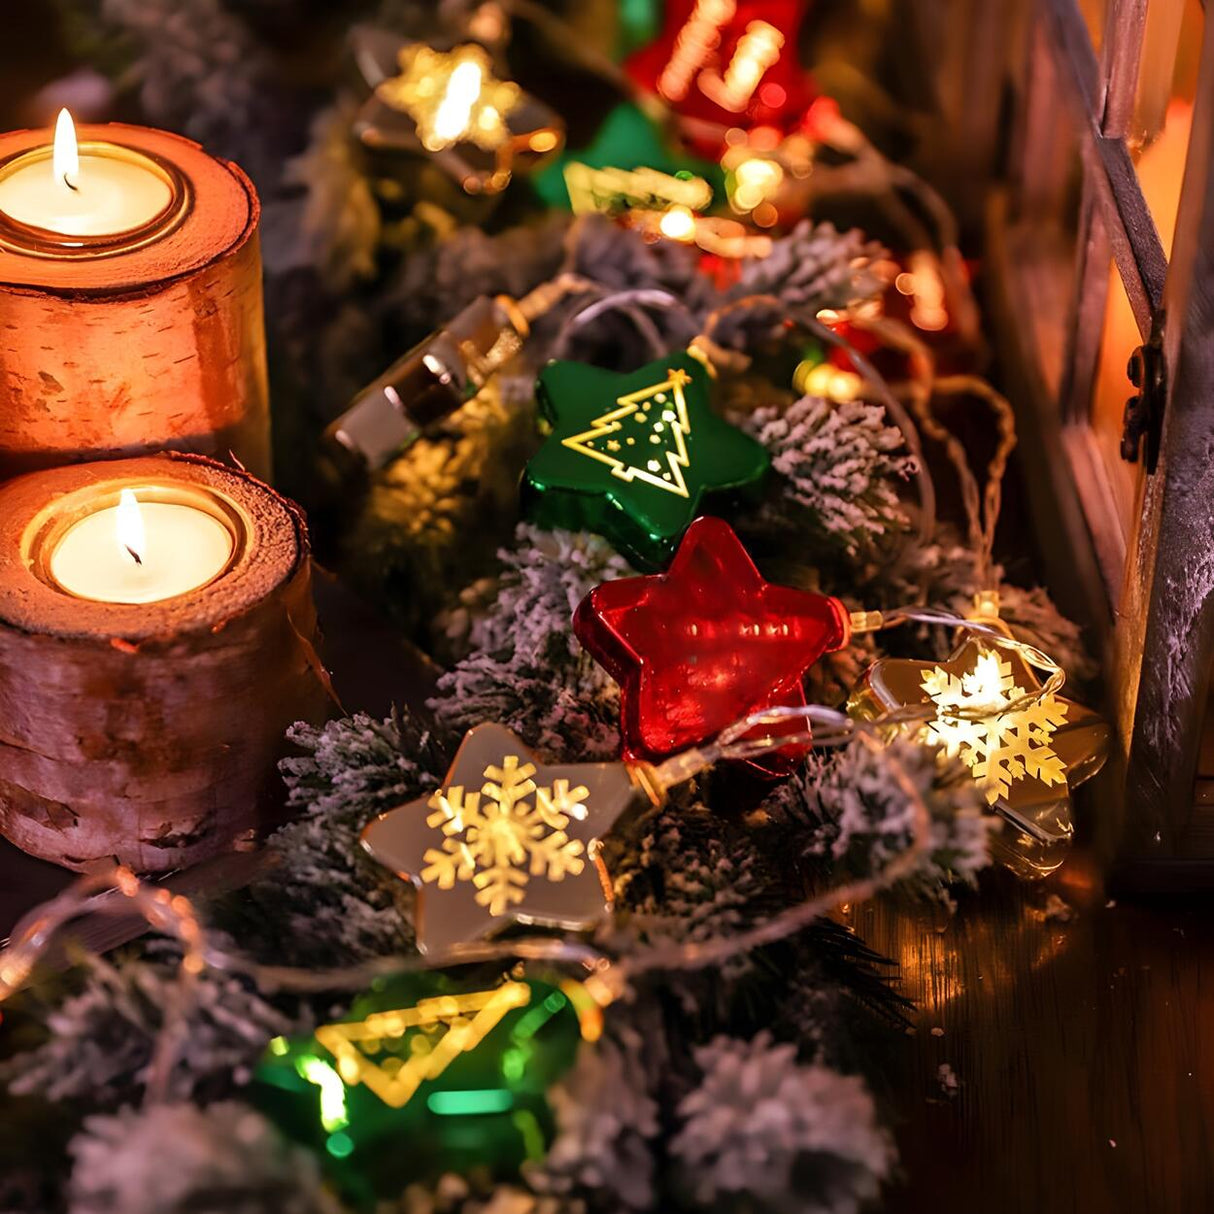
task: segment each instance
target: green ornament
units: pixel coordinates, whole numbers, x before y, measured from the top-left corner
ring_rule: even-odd
[[[724,175],[719,165],[674,149],[664,140],[655,123],[635,105],[623,101],[607,115],[592,142],[586,147],[563,152],[530,179],[541,200],[551,207],[570,208],[570,201],[563,170],[572,161],[598,168],[612,167],[622,169],[648,168],[671,174],[689,172],[708,181],[717,195],[723,197]]]
[[[526,1161],[542,1158],[555,1130],[546,1092],[573,1063],[581,1040],[595,1041],[601,1031],[601,1009],[581,983],[509,979],[480,988],[438,971],[387,978],[355,1003],[348,1018],[319,1027],[310,1036],[274,1039],[255,1070],[251,1100],[288,1135],[313,1149],[347,1199],[364,1208],[399,1195],[408,1184],[477,1169],[507,1179]]]
[[[549,363],[538,376],[537,391],[541,411],[553,427],[551,435],[525,469],[523,484],[526,514],[542,526],[592,530],[603,535],[641,568],[659,568],[669,560],[686,528],[698,516],[738,496],[757,494],[770,463],[765,447],[716,416],[709,406],[710,375],[704,364],[685,351],[647,365],[628,375],[567,361]]]

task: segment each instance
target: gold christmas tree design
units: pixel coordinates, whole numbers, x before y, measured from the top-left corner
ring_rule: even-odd
[[[571,819],[586,817],[587,786],[570,787],[569,780],[555,779],[550,787],[539,788],[532,778],[537,770],[531,762],[521,763],[517,755],[507,755],[500,766],[485,766],[483,773],[486,781],[480,792],[467,791],[460,785],[435,794],[428,803],[433,812],[426,819],[427,825],[443,832],[442,848],[427,849],[420,880],[451,890],[457,881],[471,881],[477,890],[475,901],[495,917],[523,900],[530,876],[546,876],[549,881],[560,882],[569,874],[578,875],[584,868],[585,845],[565,833]]]
[[[1056,730],[1067,721],[1067,704],[1050,694],[1022,708],[1006,711],[1007,707],[1027,694],[1016,683],[1009,664],[994,651],[981,650],[971,671],[957,674],[938,666],[922,675],[922,688],[938,709],[936,719],[927,726],[928,740],[941,745],[951,754],[960,755],[983,787],[989,803],[1008,796],[1013,783],[1028,776],[1046,785],[1066,785],[1066,765],[1050,744]],[[984,715],[976,719],[951,715],[958,708]]]
[[[396,1109],[405,1106],[423,1082],[439,1079],[460,1054],[475,1049],[509,1011],[529,1005],[531,992],[527,984],[509,980],[497,989],[422,999],[412,1007],[372,1013],[362,1020],[324,1025],[314,1031],[315,1040],[334,1057],[338,1075],[347,1086],[364,1083],[384,1104]],[[402,1060],[402,1054],[385,1049],[385,1045],[419,1029],[423,1036]]]
[[[690,496],[683,473],[690,465],[687,443],[691,430],[684,390],[692,377],[684,369],[668,369],[665,380],[617,398],[617,407],[595,419],[590,429],[563,439],[563,446],[610,466],[615,476],[626,482],[639,481],[684,498]]]

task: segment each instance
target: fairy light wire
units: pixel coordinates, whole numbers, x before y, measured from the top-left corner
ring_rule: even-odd
[[[911,836],[907,846],[875,873],[830,887],[748,929],[710,941],[650,945],[613,960],[583,942],[555,937],[528,937],[459,945],[440,954],[385,958],[321,970],[262,964],[220,944],[203,929],[188,897],[143,884],[125,866],[88,874],[29,915],[0,954],[0,1003],[24,986],[64,925],[85,913],[140,914],[152,929],[177,937],[183,948],[179,976],[154,1045],[146,1092],[148,1102],[164,1101],[171,1093],[171,1078],[196,1000],[196,983],[204,968],[246,975],[264,991],[306,994],[363,989],[385,976],[423,972],[452,966],[503,961],[566,965],[582,969],[591,988],[605,1000],[619,996],[636,977],[657,971],[704,968],[785,939],[845,903],[864,901],[909,873],[930,847],[930,809],[900,759],[884,743],[893,727],[930,721],[939,714],[933,705],[911,705],[863,723],[822,705],[773,707],[746,716],[722,731],[714,741],[668,758],[651,770],[662,794],[722,761],[753,758],[792,746],[864,745],[886,762],[911,811]],[[957,626],[990,638],[991,645],[1012,649],[1049,675],[1041,689],[1022,700],[1037,701],[1061,687],[1065,674],[1039,649],[984,624],[933,608],[907,607],[874,614],[882,628],[912,622]],[[959,719],[990,716],[989,709],[950,708],[947,715]],[[1020,700],[1000,706],[1000,714],[1018,710]]]
[[[858,316],[852,319],[857,328],[871,333],[888,346],[907,356],[912,378],[904,390],[924,434],[941,444],[959,482],[969,539],[979,560],[979,583],[986,588],[994,585],[993,553],[996,530],[1002,506],[1002,488],[1009,458],[1017,443],[1014,412],[1008,400],[982,377],[962,374],[937,377],[934,357],[926,344],[905,323],[888,316]],[[961,440],[938,419],[931,405],[934,397],[969,395],[981,397],[996,417],[996,444],[986,470],[985,485],[981,490]]]

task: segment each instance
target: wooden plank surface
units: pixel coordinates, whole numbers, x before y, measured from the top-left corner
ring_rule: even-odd
[[[950,918],[926,911],[914,915],[888,901],[862,906],[852,920],[867,942],[901,961],[902,991],[917,1003],[914,1033],[894,1055],[893,1102],[906,1181],[889,1197],[890,1214],[937,1211],[953,1214],[1186,1214],[1214,1210],[1214,943],[1207,903],[1110,903],[1101,882],[1082,854],[1045,886],[1030,887],[997,877]],[[960,1085],[954,1097],[941,1091],[939,1065],[951,1065]],[[1060,894],[1070,909],[1068,920],[1048,914],[1050,894]]]

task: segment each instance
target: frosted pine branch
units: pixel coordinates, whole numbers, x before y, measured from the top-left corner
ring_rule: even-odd
[[[289,738],[309,754],[282,761],[289,802],[299,817],[270,838],[272,868],[265,879],[211,906],[207,916],[237,936],[244,949],[281,962],[313,965],[338,964],[397,952],[409,943],[410,931],[395,900],[403,891],[400,881],[369,859],[359,843],[362,830],[373,817],[434,788],[447,760],[430,735],[404,713],[379,722],[360,713],[316,728],[300,723],[289,731]]]
[[[883,751],[856,742],[832,754],[812,754],[797,773],[768,796],[762,807],[775,827],[787,832],[799,853],[828,862],[835,873],[859,876],[875,875],[911,845],[914,808],[895,777],[890,761],[895,759],[926,803],[931,816],[931,844],[904,885],[928,896],[946,899],[949,885],[974,883],[977,873],[990,862],[989,837],[1000,821],[988,813],[979,787],[961,760],[947,758],[936,749],[905,738],[894,738]]]
[[[654,1208],[654,1143],[659,1131],[658,1107],[648,1090],[651,1079],[643,1055],[645,1043],[635,1028],[626,1026],[614,1036],[581,1046],[574,1068],[549,1093],[558,1131],[545,1159],[527,1172],[528,1181],[538,1190],[563,1195],[594,1194],[596,1207],[608,1204],[619,1209],[640,1211]]]
[[[114,961],[90,956],[82,963],[83,986],[46,1014],[47,1039],[32,1050],[14,1055],[3,1064],[0,1074],[15,1094],[38,1094],[51,1101],[81,1101],[93,1106],[114,1106],[141,1093],[166,1011],[176,996],[178,956],[173,948],[163,945],[149,959],[124,956]],[[291,1022],[236,978],[207,969],[198,977],[172,1086],[179,1099],[199,1093],[229,1090],[274,1036],[291,1030]]]
[[[69,1214],[189,1214],[222,1210],[224,1214],[340,1214],[341,1207],[323,1185],[317,1161],[311,1153],[286,1141],[261,1115],[240,1103],[218,1103],[201,1110],[191,1105],[165,1105],[88,1118],[68,1148],[75,1159],[70,1188]]]
[[[442,722],[457,734],[488,719],[507,725],[545,756],[582,760],[608,757],[618,746],[616,685],[579,645],[571,631],[571,616],[579,601],[599,582],[631,574],[630,566],[603,540],[585,533],[546,531],[521,523],[514,547],[498,553],[503,568],[494,580],[474,586],[448,624],[448,631],[461,637],[466,656],[438,680],[438,694],[429,705]]]
[[[820,553],[823,542],[851,558],[868,555],[908,529],[908,519],[899,498],[899,487],[911,476],[912,460],[904,451],[902,431],[889,423],[883,406],[856,401],[839,404],[815,397],[803,397],[786,409],[760,407],[739,423],[769,449],[777,479],[776,493],[763,508],[758,524],[773,529],[784,543],[794,542]]]
[[[762,1032],[750,1042],[721,1036],[694,1052],[703,1078],[678,1106],[680,1128],[669,1146],[678,1179],[696,1202],[715,1211],[762,1212],[766,1214],[853,1214],[877,1196],[896,1159],[892,1142],[878,1124],[873,1102],[860,1077],[846,1076],[821,1065],[798,1063],[794,1044],[774,1044],[768,1034]]]

